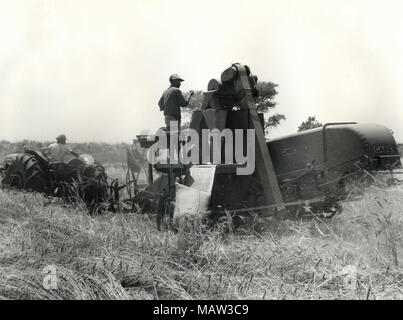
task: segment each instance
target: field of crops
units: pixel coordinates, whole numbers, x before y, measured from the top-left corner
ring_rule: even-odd
[[[181,227],[178,232],[157,230],[153,215],[131,213],[108,213],[97,216],[89,216],[84,208],[66,205],[61,200],[47,198],[39,194],[0,190],[0,299],[403,299],[403,186],[385,188],[380,180],[375,185],[367,189],[362,200],[345,204],[343,212],[330,219],[315,218],[279,221],[259,219],[235,231],[228,219],[212,228],[207,228],[197,220],[191,221]],[[109,174],[123,179],[125,168],[120,164],[108,165]],[[50,268],[55,271],[52,286],[47,285],[48,275],[44,272]]]

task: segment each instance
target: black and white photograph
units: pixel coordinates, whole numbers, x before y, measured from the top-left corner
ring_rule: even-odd
[[[403,300],[403,1],[399,0],[215,0],[0,0],[0,300],[141,300],[145,318],[246,317],[256,314],[259,304],[283,300]]]

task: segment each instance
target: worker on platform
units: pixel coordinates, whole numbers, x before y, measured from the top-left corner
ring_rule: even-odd
[[[190,94],[187,100],[184,97],[180,89],[181,82],[184,81],[178,74],[172,74],[169,78],[170,83],[170,87],[165,90],[158,103],[160,110],[164,112],[165,122],[167,131],[170,131],[170,127],[171,121],[177,121],[178,126],[177,126],[180,131],[181,114],[180,107],[184,107],[189,105],[189,102],[194,92],[190,90]]]
[[[73,151],[71,147],[66,144],[67,137],[65,136],[66,135],[62,134],[56,137],[56,143],[54,143],[50,144],[47,148],[44,148],[43,152],[51,161],[56,162],[63,162],[65,163],[69,161],[72,157],[73,156],[78,157],[79,155],[75,152]]]

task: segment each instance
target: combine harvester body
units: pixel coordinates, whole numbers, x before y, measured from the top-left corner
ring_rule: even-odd
[[[208,84],[201,110],[193,111],[189,128],[198,133],[199,154],[199,161],[189,164],[175,163],[168,158],[168,163],[149,164],[143,156],[159,138],[159,130],[138,135],[131,150],[127,151],[128,168],[125,185],[119,187],[116,179],[108,185],[105,169],[89,155],[76,156],[68,163],[52,163],[38,151],[26,150],[22,153],[6,155],[2,167],[2,184],[9,187],[35,191],[65,198],[81,198],[93,210],[98,204],[109,202],[112,209],[119,208],[119,191],[126,187],[129,198],[124,201],[131,203],[131,209],[142,208],[144,212],[155,212],[162,216],[179,217],[185,215],[208,215],[213,218],[230,213],[252,213],[261,216],[283,217],[290,214],[321,213],[330,216],[339,211],[341,202],[354,198],[364,186],[374,182],[378,174],[388,174],[392,183],[401,182],[392,175],[401,167],[400,155],[391,130],[379,124],[363,124],[352,122],[326,124],[321,127],[266,141],[264,131],[264,117],[256,111],[257,77],[251,73],[249,67],[241,64],[234,64],[222,73],[220,80],[212,79]],[[219,134],[227,130],[235,137],[242,128],[242,149],[248,156],[246,165],[252,161],[254,169],[248,174],[239,174],[239,169],[245,169],[245,163],[237,163],[236,153],[240,146],[233,141],[219,137],[221,144],[212,144],[210,135],[207,149],[202,148],[205,129],[216,130]],[[142,168],[146,169],[147,185],[140,187],[137,183]],[[249,153],[251,144],[247,142],[247,131],[253,129],[253,152]],[[212,158],[218,147],[219,159]],[[229,145],[232,153],[225,152]],[[169,138],[174,132],[167,132]],[[154,179],[157,170],[159,177]],[[231,162],[224,156],[230,156]]]
[[[237,129],[254,129],[256,134],[255,145],[255,171],[249,175],[236,175],[239,164],[225,164],[225,158],[221,158],[221,164],[212,164],[204,161],[201,153],[198,164],[187,166],[179,164],[165,165],[156,164],[153,168],[163,174],[155,181],[149,178],[149,186],[139,193],[135,201],[148,204],[148,210],[152,208],[174,216],[202,214],[208,212],[213,217],[229,213],[254,212],[261,216],[274,215],[281,217],[288,214],[311,213],[322,213],[329,217],[339,211],[341,202],[352,199],[358,184],[368,185],[374,181],[374,174],[393,174],[397,168],[401,168],[400,155],[391,130],[379,124],[363,124],[352,122],[326,124],[322,127],[308,130],[287,136],[266,141],[264,136],[263,115],[256,112],[255,102],[257,77],[251,74],[248,67],[236,64],[222,73],[221,81],[213,79],[209,82],[202,109],[193,112],[190,127],[198,132],[201,140],[203,129],[230,129],[233,133]],[[142,147],[149,148],[158,138],[149,134],[139,135],[137,141]],[[226,140],[221,146],[221,154],[224,154]],[[152,177],[153,167],[149,165],[149,177]]]

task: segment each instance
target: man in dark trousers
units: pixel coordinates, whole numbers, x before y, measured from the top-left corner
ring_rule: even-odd
[[[168,78],[171,84],[169,88],[165,90],[163,94],[158,103],[160,110],[164,112],[165,122],[167,131],[170,131],[170,121],[177,121],[178,125],[178,130],[180,130],[181,114],[180,107],[184,107],[188,105],[191,97],[193,95],[193,91],[190,91],[190,95],[188,100],[185,99],[180,89],[181,82],[184,81],[178,74],[173,74]]]

